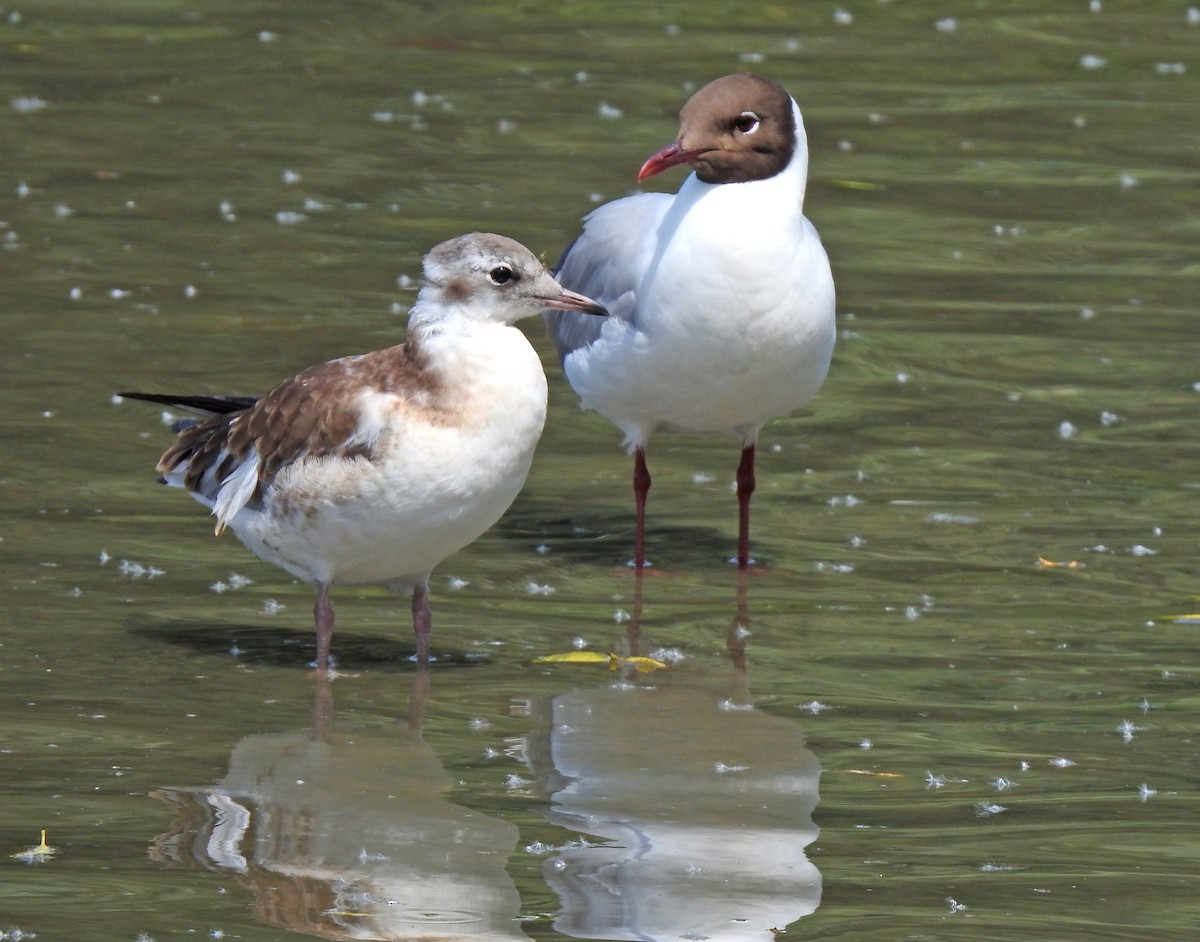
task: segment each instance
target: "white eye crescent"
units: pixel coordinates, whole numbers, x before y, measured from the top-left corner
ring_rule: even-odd
[[[758,115],[751,111],[744,111],[734,120],[734,128],[742,134],[747,135],[752,134],[759,128],[761,121]]]

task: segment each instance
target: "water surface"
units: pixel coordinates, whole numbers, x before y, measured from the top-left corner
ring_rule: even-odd
[[[951,7],[925,2],[774,6],[596,4],[46,3],[2,11],[0,241],[4,266],[0,666],[0,931],[55,939],[483,938],[810,938],[1187,939],[1195,936],[1197,595],[1197,148],[1200,17],[1185,7],[1011,0]],[[435,670],[414,675],[406,601],[378,588],[337,592],[339,678],[327,689],[311,677],[311,592],[212,532],[199,505],[154,485],[152,465],[170,437],[155,408],[111,401],[117,388],[256,393],[304,365],[397,341],[425,249],[468,229],[500,230],[554,259],[594,203],[630,192],[641,160],[671,139],[687,92],[715,75],[747,67],[783,80],[803,107],[812,150],[808,207],[835,264],[841,335],[828,383],[809,407],[763,431],[753,541],[760,568],[743,581],[732,568],[736,442],[664,437],[651,448],[650,572],[639,587],[625,566],[632,547],[631,466],[605,420],[579,411],[534,323],[551,377],[552,413],[528,486],[501,525],[434,573]],[[581,639],[593,651],[682,654],[666,674],[534,662]],[[15,859],[46,827],[55,855]]]

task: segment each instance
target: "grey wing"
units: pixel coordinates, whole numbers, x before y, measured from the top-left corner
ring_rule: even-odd
[[[659,226],[675,198],[670,194],[649,193],[634,195],[605,204],[586,216],[581,234],[567,249],[554,274],[563,286],[586,295],[605,305],[610,317],[635,322],[637,311],[637,289],[651,260]],[[543,313],[544,322],[561,358],[574,350],[594,342],[599,336],[606,319],[574,312],[548,310]]]

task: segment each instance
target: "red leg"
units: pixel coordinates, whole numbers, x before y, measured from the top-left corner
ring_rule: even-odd
[[[638,447],[635,451],[635,466],[633,478],[633,483],[635,498],[636,519],[635,526],[635,552],[634,565],[636,569],[641,570],[645,565],[645,510],[647,495],[651,485],[651,477],[646,465],[644,448]]]
[[[417,646],[416,659],[419,664],[424,665],[428,663],[429,657],[429,639],[432,625],[430,608],[428,602],[427,584],[423,582],[414,586],[412,596],[412,606],[413,628]]]
[[[317,638],[317,647],[316,666],[317,670],[323,672],[327,671],[331,642],[335,623],[334,612],[329,598],[330,588],[329,583],[318,583],[314,612],[314,620]]]
[[[749,565],[750,500],[756,485],[754,468],[755,446],[752,442],[743,448],[737,472],[737,494],[739,506],[739,527],[737,560],[739,569],[746,569]]]

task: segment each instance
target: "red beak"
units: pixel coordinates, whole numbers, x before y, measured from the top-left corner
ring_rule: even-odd
[[[639,183],[668,169],[683,164],[690,164],[703,152],[699,150],[684,150],[680,142],[676,141],[653,155],[646,161],[638,172],[637,179]]]

